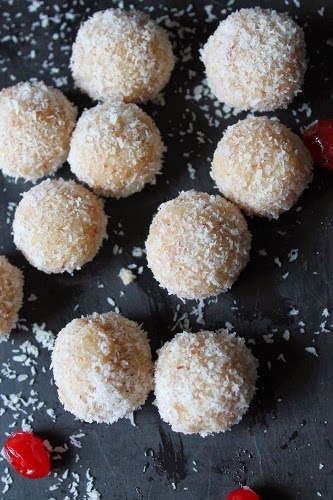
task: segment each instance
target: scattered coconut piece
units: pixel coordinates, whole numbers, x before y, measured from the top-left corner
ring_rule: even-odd
[[[136,276],[130,269],[122,268],[120,271],[118,276],[119,276],[125,286],[129,285],[130,284],[137,278]]]

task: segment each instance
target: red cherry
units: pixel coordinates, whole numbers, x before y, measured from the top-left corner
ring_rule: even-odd
[[[50,460],[47,452],[41,439],[28,432],[14,432],[6,441],[4,445],[4,456],[17,473],[29,479],[39,479],[50,473]]]
[[[260,500],[258,495],[252,490],[246,487],[242,488],[239,488],[232,491],[226,496],[226,500]]]
[[[313,159],[318,165],[329,169],[333,169],[333,120],[329,119],[318,119],[306,128],[303,133],[303,141],[307,148],[309,149]]]

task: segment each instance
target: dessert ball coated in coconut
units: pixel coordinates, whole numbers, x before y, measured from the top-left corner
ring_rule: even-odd
[[[249,117],[227,128],[215,151],[212,163],[211,175],[221,193],[250,215],[255,215],[277,219],[280,214],[290,209],[296,202],[304,190],[312,180],[312,157],[300,138],[279,122],[265,117]]]
[[[160,133],[153,120],[135,104],[117,103],[107,102],[85,111],[78,121],[77,126],[72,137],[70,151],[68,160],[72,171],[80,180],[88,184],[96,193],[117,198],[125,197],[142,190],[146,183],[155,184],[156,176],[162,168],[162,156],[165,149]]]
[[[76,86],[92,98],[103,101],[109,99],[116,101],[135,102],[143,102],[154,98],[167,84],[174,66],[174,58],[171,44],[166,31],[159,26],[147,15],[142,12],[133,10],[128,12],[117,9],[109,9],[105,11],[97,12],[80,27],[73,47],[70,65]]]
[[[288,15],[271,10],[256,8],[242,9],[231,14],[219,24],[218,28],[208,40],[201,52],[202,59],[205,66],[209,86],[218,100],[225,103],[229,106],[245,110],[271,111],[288,105],[300,90],[303,83],[306,66],[304,32]]]
[[[103,207],[103,202],[87,189],[73,181],[55,180],[48,179],[26,192],[16,209],[13,225],[14,241],[17,247],[24,255],[31,265],[46,273],[61,273],[65,271],[71,273],[93,259],[100,248],[103,240],[106,236],[107,219]]]
[[[53,173],[66,161],[72,132],[75,126],[77,110],[59,90],[47,86],[42,82],[26,82],[1,90],[0,95],[0,168],[4,174],[17,178],[21,177],[27,180],[34,180]]]
[[[249,260],[251,237],[246,221],[238,208],[221,197],[191,190],[182,193],[176,198],[161,205],[151,224],[146,244],[148,265],[161,286],[167,289],[169,293],[185,299],[201,299],[227,291],[232,285]]]
[[[212,433],[225,432],[240,421],[247,410],[254,394],[257,375],[257,362],[250,351],[245,345],[244,340],[226,332],[220,333],[203,331],[198,333],[179,332],[170,342],[166,342],[158,352],[155,373],[155,403],[163,420],[170,424],[173,431],[189,434],[198,433],[204,437]]]
[[[0,341],[6,338],[14,327],[15,327],[18,320],[18,313],[22,305],[23,297],[23,291],[24,279],[23,274],[20,269],[10,263],[5,256],[0,256]]]
[[[85,318],[75,319],[62,329],[56,339],[52,357],[52,365],[55,382],[58,388],[59,398],[65,409],[86,422],[112,423],[123,417],[128,416],[142,405],[153,387],[153,365],[149,343],[145,332],[134,322],[118,314],[110,312],[105,314],[94,314]]]

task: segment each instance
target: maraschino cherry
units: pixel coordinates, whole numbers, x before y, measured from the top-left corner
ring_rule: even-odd
[[[333,120],[329,119],[318,119],[308,126],[303,133],[303,142],[309,150],[314,161],[319,165],[325,168],[333,169]]]
[[[226,500],[260,500],[258,495],[252,490],[246,487],[242,488],[239,488],[232,491],[226,496]]]
[[[4,456],[17,473],[26,478],[33,479],[39,479],[50,473],[50,459],[48,453],[45,448],[42,440],[29,432],[20,431],[12,434],[6,441],[3,448]]]

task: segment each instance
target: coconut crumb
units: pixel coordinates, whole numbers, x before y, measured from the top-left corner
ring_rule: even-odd
[[[118,276],[119,276],[125,286],[129,285],[130,284],[135,281],[137,277],[131,270],[126,268],[122,268],[120,271]]]
[[[313,347],[306,347],[305,350],[306,351],[312,354],[317,357],[318,357],[318,354],[315,348]]]

